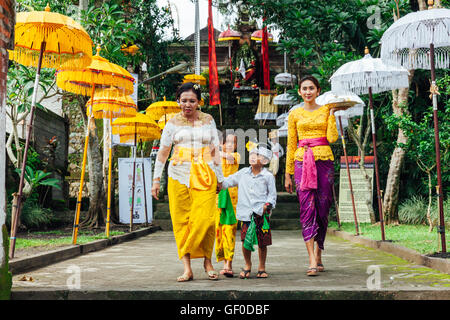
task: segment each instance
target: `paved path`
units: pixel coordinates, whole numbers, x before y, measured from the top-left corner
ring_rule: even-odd
[[[257,263],[257,252],[253,253],[252,279],[242,280],[236,276],[230,279],[222,276],[218,281],[209,281],[203,269],[203,259],[197,259],[192,262],[195,280],[185,283],[178,283],[174,280],[183,272],[182,263],[178,259],[173,233],[165,231],[158,231],[138,239],[110,247],[13,277],[12,299],[232,299],[236,298],[291,299],[391,299],[450,299],[450,275],[421,266],[414,265],[404,260],[377,250],[357,245],[333,236],[327,236],[323,258],[326,271],[315,277],[308,277],[305,273],[308,266],[307,254],[300,232],[296,230],[288,231],[275,230],[272,234],[274,244],[269,247],[266,269],[271,276],[267,279],[256,279]],[[240,240],[236,245],[235,259],[233,263],[235,274],[244,266]],[[33,278],[33,281],[19,281],[24,276]],[[214,261],[214,265],[218,271],[223,264]],[[80,284],[79,289],[71,287]]]

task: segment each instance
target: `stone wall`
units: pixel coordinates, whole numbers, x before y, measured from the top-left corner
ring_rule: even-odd
[[[5,133],[6,121],[5,111],[6,87],[6,81],[8,65],[8,54],[7,49],[13,49],[14,30],[15,18],[15,13],[13,8],[14,2],[10,0],[0,0],[0,172],[6,172],[6,157],[5,146],[6,138]],[[5,225],[6,213],[6,194],[5,175],[0,173],[0,300],[9,299],[12,285],[12,278],[11,274],[8,270],[8,242],[9,244],[8,233]]]

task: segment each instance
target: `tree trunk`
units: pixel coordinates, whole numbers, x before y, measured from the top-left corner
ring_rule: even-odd
[[[97,129],[95,125],[95,121],[91,121],[91,126],[89,130],[90,137],[89,140],[88,154],[89,182],[89,209],[85,220],[82,224],[88,227],[98,227],[100,222],[102,225],[106,220],[106,203],[105,190],[103,186],[102,156],[98,138]]]
[[[427,1],[425,0],[418,0],[419,10],[419,11],[426,10],[427,10]]]
[[[386,184],[383,202],[383,215],[385,216],[385,224],[398,223],[398,201],[401,170],[406,152],[403,148],[398,146],[394,150],[392,154]],[[392,91],[393,99],[393,112],[397,115],[401,115],[409,113],[407,109],[409,88],[404,88]],[[398,131],[397,144],[407,144],[407,138],[399,127]],[[414,70],[409,70],[410,74],[408,79],[410,84],[414,74]]]
[[[86,218],[81,222],[80,226],[93,227],[97,227],[107,219],[105,219],[106,213],[106,203],[105,192],[103,186],[102,156],[99,142],[97,128],[94,119],[91,120],[89,130],[89,142],[87,155],[89,179],[89,209]],[[85,105],[87,99],[81,99],[79,106],[86,126],[88,122]]]

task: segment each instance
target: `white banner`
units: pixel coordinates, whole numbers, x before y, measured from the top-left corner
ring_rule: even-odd
[[[145,223],[145,206],[147,206],[147,222],[151,223],[153,219],[152,200],[151,194],[152,182],[152,175],[151,158],[136,158],[134,203],[133,214],[133,223]],[[132,199],[133,166],[134,160],[133,158],[118,158],[118,164],[119,174],[118,178],[119,188],[119,223],[130,224],[130,214]],[[145,183],[145,194],[144,194],[144,181]]]

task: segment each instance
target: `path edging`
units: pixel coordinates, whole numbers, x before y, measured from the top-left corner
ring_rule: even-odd
[[[159,226],[151,226],[134,231],[121,235],[113,236],[108,239],[104,239],[98,240],[84,244],[77,245],[73,245],[59,249],[57,249],[18,259],[14,261],[9,261],[9,270],[13,275],[29,271],[69,259],[91,252],[101,250],[113,245],[132,240],[151,233],[161,229]]]
[[[395,255],[401,258],[417,264],[425,266],[445,273],[450,274],[450,260],[448,259],[429,257],[411,249],[389,242],[379,240],[375,240],[358,236],[342,231],[337,230],[333,228],[328,228],[327,233],[344,239],[356,243],[372,248],[381,250],[388,253]]]

